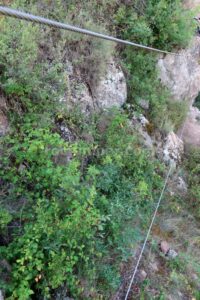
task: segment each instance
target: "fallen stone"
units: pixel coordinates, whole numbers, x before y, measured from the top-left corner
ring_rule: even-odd
[[[178,255],[178,254],[175,250],[171,249],[169,249],[169,251],[167,253],[167,257],[171,259],[175,259]]]
[[[144,270],[140,270],[138,273],[138,279],[141,283],[142,282],[147,278],[147,274]]]
[[[170,248],[169,244],[165,241],[162,241],[160,244],[160,249],[164,255],[166,255],[170,249]]]

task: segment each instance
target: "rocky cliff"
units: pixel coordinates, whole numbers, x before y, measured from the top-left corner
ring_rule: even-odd
[[[186,49],[178,52],[177,55],[168,55],[164,57],[159,59],[158,64],[159,73],[160,79],[163,84],[169,88],[175,100],[182,101],[188,103],[189,109],[186,121],[180,131],[183,135],[184,142],[189,145],[200,146],[200,124],[199,117],[200,113],[198,109],[193,107],[194,102],[200,91],[200,49],[200,36],[195,36],[190,46]]]

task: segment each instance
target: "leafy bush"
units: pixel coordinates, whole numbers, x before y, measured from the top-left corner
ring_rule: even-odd
[[[142,149],[126,114],[118,110],[113,110],[102,116],[105,127],[103,131],[99,129],[99,116],[87,119],[78,114],[72,116],[59,106],[58,101],[66,92],[69,87],[66,71],[66,60],[71,60],[76,72],[80,71],[83,81],[90,85],[94,85],[105,70],[105,63],[110,57],[113,48],[106,43],[84,36],[57,31],[48,28],[42,29],[38,26],[10,19],[1,18],[2,35],[0,39],[1,89],[7,99],[10,109],[11,133],[1,141],[0,176],[1,192],[0,251],[1,258],[12,268],[0,271],[0,288],[5,290],[7,299],[56,298],[61,289],[64,295],[78,299],[110,299],[112,292],[118,286],[120,278],[119,265],[122,260],[127,260],[138,242],[143,238],[141,228],[146,229],[154,204],[153,200],[161,186],[162,169],[159,163],[151,157],[149,153]],[[160,95],[161,87],[156,80],[154,56],[128,48],[124,53],[124,60],[129,72],[130,83],[129,88],[135,102],[141,97],[149,96],[152,118],[159,124],[166,110],[170,107],[166,90]],[[115,18],[116,32],[126,38],[130,38],[140,42],[160,45],[167,41],[170,47],[181,45],[180,36],[176,35],[176,26],[170,24],[163,33],[165,26],[159,21],[159,29],[153,26],[152,7],[160,9],[156,1],[151,1],[147,7],[140,6],[142,14],[122,5]],[[85,1],[81,4],[74,1],[67,2],[59,0],[42,4],[34,1],[17,0],[13,5],[37,14],[39,10],[43,15],[99,31],[105,30],[96,21],[95,16],[100,15],[101,19],[116,7],[114,1],[105,1],[95,4],[96,11],[90,15],[92,1]],[[87,142],[77,138],[73,143],[65,142],[56,131],[54,119],[61,119],[73,128],[79,137],[85,132],[92,134],[93,139]],[[170,110],[170,120],[174,120],[173,108]],[[155,111],[161,108],[159,120]],[[161,32],[163,41],[159,41],[158,36]],[[75,11],[76,5],[80,5],[79,12]],[[156,82],[153,88],[152,79]],[[86,3],[87,9],[82,9]]]
[[[34,127],[32,123],[21,124],[10,136],[6,137],[2,145],[4,154],[1,160],[0,178],[7,192],[2,199],[2,204],[5,208],[3,226],[9,228],[13,221],[18,225],[10,234],[10,242],[2,247],[0,253],[12,266],[9,283],[1,282],[1,286],[6,289],[7,295],[14,299],[29,299],[33,293],[47,297],[56,293],[56,289],[65,284],[69,294],[79,297],[84,293],[80,278],[85,277],[90,283],[91,288],[95,288],[94,281],[96,281],[101,293],[107,297],[116,286],[111,274],[118,272],[118,262],[129,257],[132,248],[141,237],[141,233],[133,225],[138,219],[138,211],[143,217],[143,222],[148,220],[147,210],[151,210],[154,194],[160,186],[161,181],[154,169],[160,166],[148,159],[148,153],[141,150],[133,131],[130,127],[128,119],[123,113],[114,111],[109,124],[103,136],[95,135],[98,142],[99,148],[95,155],[96,142],[88,144],[82,141],[77,141],[70,144],[63,141],[59,135],[44,127]],[[57,164],[55,157],[62,155],[70,157],[62,164]],[[89,156],[91,161],[87,168],[82,169],[82,160]],[[112,254],[119,258],[114,261],[111,258]],[[106,267],[108,272],[99,272]]]
[[[188,172],[189,190],[188,194],[189,200],[190,205],[193,210],[195,215],[199,218],[200,216],[200,210],[199,206],[200,202],[200,151],[197,149],[191,149],[187,155],[186,166],[186,168]]]
[[[186,46],[191,39],[194,28],[189,20],[192,19],[188,12],[184,11],[181,5],[181,1],[176,1],[172,2],[167,0],[162,0],[156,1],[152,0],[147,2],[131,1],[131,6],[121,5],[115,17],[115,22],[118,29],[118,33],[125,39],[131,40],[141,44],[147,45],[170,51],[175,47],[180,48]],[[156,68],[157,59],[156,54],[134,49],[133,47],[126,47],[122,53],[124,60],[124,65],[128,72],[129,101],[135,104],[135,108],[138,109],[139,100],[144,99],[150,101],[150,117],[153,122],[158,128],[166,130],[168,128],[172,129],[178,127],[184,118],[185,110],[178,102],[172,105],[171,96],[168,90],[162,86],[158,79]],[[178,121],[174,115],[177,116],[176,111],[181,108],[181,117]],[[175,107],[175,113],[172,112]]]

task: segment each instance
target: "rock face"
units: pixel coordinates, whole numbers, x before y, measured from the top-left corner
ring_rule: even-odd
[[[127,89],[126,80],[121,68],[113,61],[112,61],[107,64],[107,70],[105,76],[100,79],[98,83],[95,87],[91,87],[83,82],[75,83],[70,79],[73,78],[73,71],[71,70],[70,78],[69,82],[70,86],[70,104],[72,107],[79,106],[81,110],[85,113],[90,112],[96,110],[110,108],[114,106],[120,107],[126,102],[127,96]],[[77,74],[76,77],[76,81],[77,81]]]
[[[127,89],[125,77],[120,67],[119,67],[113,62],[108,63],[107,72],[106,77],[101,79],[98,85],[93,92],[93,95],[97,106],[101,108],[109,108],[113,106],[117,106],[118,107],[122,106],[125,102],[127,97]]]
[[[147,128],[148,124],[149,126],[149,122],[142,114],[138,116],[133,116],[132,121],[131,119],[131,124],[137,131],[138,132],[141,139],[141,141],[144,147],[151,151],[153,154],[154,152],[154,144],[153,140],[149,134],[148,135]]]
[[[200,111],[192,106],[194,102],[200,91],[200,63],[199,65],[200,57],[200,36],[195,36],[191,45],[188,49],[182,51],[176,56],[172,55],[168,55],[164,58],[160,58],[158,62],[158,66],[160,79],[162,83],[170,89],[175,100],[188,102],[190,109],[187,118],[180,132],[182,131],[183,140],[186,145],[190,145],[200,147]],[[191,3],[187,1],[188,8],[191,8]],[[196,1],[196,4],[200,4],[200,1]]]
[[[183,135],[184,141],[186,145],[192,145],[198,147],[200,147],[200,112],[197,108],[193,107],[191,107],[189,111],[188,116],[185,122],[183,129]]]
[[[168,134],[164,147],[163,154],[164,161],[167,163],[172,163],[176,164],[180,163],[184,150],[183,141],[173,132],[172,132]]]
[[[159,75],[161,82],[170,89],[175,100],[184,101],[188,101],[191,105],[197,96],[200,90],[200,66],[199,62],[200,56],[200,37],[195,37],[190,47],[187,49],[179,52],[180,55],[168,55],[164,58],[159,59],[158,63]]]

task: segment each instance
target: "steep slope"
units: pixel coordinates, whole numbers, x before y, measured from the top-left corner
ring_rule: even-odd
[[[178,101],[172,102],[169,90],[160,85],[155,67],[158,56],[131,48],[115,47],[109,43],[83,36],[68,33],[3,17],[0,21],[2,32],[0,39],[0,60],[1,124],[0,156],[0,287],[6,298],[23,300],[36,299],[93,299],[97,300],[111,299],[122,282],[127,263],[135,261],[149,224],[166,175],[166,167],[155,155],[155,144],[163,143],[167,133],[180,125],[184,116],[184,110]],[[167,0],[137,1],[33,1],[17,0],[4,2],[37,14],[103,32],[107,31],[121,37],[168,50],[179,49],[187,45],[191,31],[183,17],[187,13],[182,9],[181,1],[172,2]],[[134,298],[155,297],[162,299],[164,292],[168,295],[170,282],[165,292],[162,287],[166,277],[161,277],[154,294],[152,288],[148,291],[148,280],[155,278],[148,275],[145,282],[137,282],[132,291]],[[164,265],[167,276],[171,270],[167,265],[167,258],[158,251],[158,239],[152,239],[148,244],[157,250],[161,265],[158,274]],[[167,140],[169,153],[176,143],[175,155],[180,162],[179,148],[182,153],[182,142],[172,134]],[[188,293],[184,291],[184,296],[192,297],[196,292],[196,285]],[[129,103],[125,103],[127,96],[127,85]],[[177,261],[172,260],[172,264],[176,265]],[[149,118],[149,122],[141,113]]]

